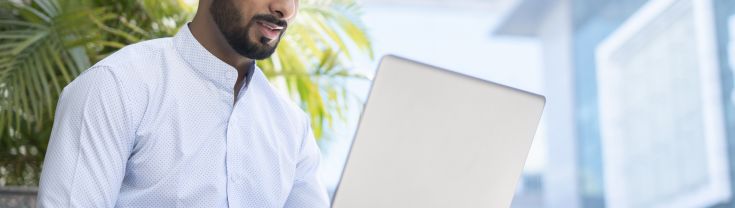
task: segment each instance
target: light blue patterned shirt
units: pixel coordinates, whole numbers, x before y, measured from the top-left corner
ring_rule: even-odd
[[[329,203],[325,187],[320,183],[317,173],[320,154],[312,133],[307,115],[296,105],[272,87],[260,69],[254,68],[234,104],[233,88],[237,78],[237,70],[208,52],[194,37],[188,27],[184,25],[176,36],[143,42],[125,47],[87,70],[64,88],[57,106],[55,119],[41,177],[38,202],[41,207],[327,207]]]

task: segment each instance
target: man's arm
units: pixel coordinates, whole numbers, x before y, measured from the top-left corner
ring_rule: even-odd
[[[329,207],[329,201],[326,189],[322,184],[319,178],[318,172],[321,155],[315,140],[309,122],[308,117],[306,120],[306,132],[299,155],[299,161],[296,168],[296,178],[293,187],[284,207],[288,208],[292,207],[296,208],[309,207],[315,207],[324,208]]]
[[[131,127],[129,115],[126,111],[124,103],[126,99],[117,79],[108,68],[100,67],[93,67],[85,72],[64,88],[56,109],[55,119],[42,171],[38,197],[38,207],[114,207],[125,172],[126,162],[132,148],[134,138]]]

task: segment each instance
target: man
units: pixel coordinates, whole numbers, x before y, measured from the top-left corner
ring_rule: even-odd
[[[255,60],[267,58],[273,53],[289,23],[294,19],[298,6],[298,0],[201,0],[197,14],[191,23],[182,27],[174,37],[148,41],[128,46],[101,61],[83,73],[64,89],[57,106],[56,117],[41,177],[38,202],[41,207],[329,207],[327,195],[318,178],[317,172],[320,156],[306,114],[273,88],[255,64]]]

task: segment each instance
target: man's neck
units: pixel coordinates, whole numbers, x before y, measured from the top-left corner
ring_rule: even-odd
[[[212,16],[208,12],[202,11],[207,9],[201,9],[200,9],[190,24],[189,23],[190,30],[197,41],[201,44],[211,53],[224,62],[238,69],[239,70],[248,67],[243,67],[253,63],[254,60],[242,56],[233,49],[226,40],[224,36],[219,30]]]
[[[246,74],[251,67],[253,67],[254,60],[242,56],[233,49],[231,47],[228,43],[225,38],[219,30],[214,20],[208,12],[201,12],[209,9],[200,9],[200,10],[189,25],[190,30],[195,38],[202,46],[216,57],[238,70],[238,77],[234,87],[233,85],[235,101],[240,89],[246,80]]]

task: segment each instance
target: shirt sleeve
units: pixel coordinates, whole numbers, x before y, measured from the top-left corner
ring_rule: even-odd
[[[55,118],[39,184],[38,207],[114,207],[125,172],[126,162],[133,145],[134,136],[125,107],[125,99],[119,83],[115,76],[107,67],[93,67],[85,72],[64,88],[57,105]]]
[[[314,207],[325,208],[329,207],[329,201],[325,186],[320,181],[318,172],[321,155],[318,146],[315,141],[311,127],[309,123],[309,119],[306,119],[306,132],[299,155],[300,158],[296,168],[296,179],[284,207],[289,208],[297,208]]]

